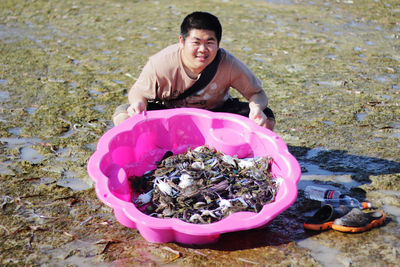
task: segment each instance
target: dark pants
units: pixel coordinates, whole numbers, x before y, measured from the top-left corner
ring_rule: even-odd
[[[230,98],[226,101],[225,101],[223,105],[217,108],[211,110],[211,111],[218,112],[224,112],[238,114],[243,116],[248,117],[250,112],[249,103],[240,101],[236,98]],[[155,110],[166,109],[168,108],[164,105],[158,102],[153,102],[149,101],[147,106],[147,110]],[[267,107],[263,111],[267,118],[274,119],[275,119],[274,113],[271,109]]]

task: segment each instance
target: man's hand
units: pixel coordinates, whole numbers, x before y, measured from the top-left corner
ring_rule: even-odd
[[[130,104],[126,111],[120,112],[113,116],[113,122],[115,126],[118,125],[130,117],[131,117],[136,114],[138,114],[146,110],[146,103],[148,102],[140,101],[135,101],[134,103]],[[126,108],[125,106],[124,109]]]
[[[268,104],[268,99],[264,91],[260,91],[258,94],[254,94],[249,100],[249,107],[250,109],[249,118],[259,125],[267,128],[271,130],[273,130],[275,125],[275,120],[272,118],[267,118],[263,111],[267,106]]]
[[[258,107],[260,106],[255,105],[252,107],[251,105],[250,108],[249,118],[255,122],[257,124],[261,126],[266,127],[266,124],[267,118],[263,111]]]
[[[146,106],[147,106],[145,102],[141,100],[140,101],[136,101],[129,106],[127,110],[130,117],[131,116],[144,112],[142,111],[146,111]]]
[[[130,117],[131,116],[141,113],[147,109],[147,102],[148,104],[147,98],[142,95],[140,90],[135,90],[134,87],[132,87],[128,94],[128,98],[130,105],[127,110],[127,111]]]
[[[267,118],[262,109],[257,105],[250,105],[250,109],[249,118],[259,125],[266,128],[271,129],[269,130],[273,131],[275,124],[275,120],[272,118]]]

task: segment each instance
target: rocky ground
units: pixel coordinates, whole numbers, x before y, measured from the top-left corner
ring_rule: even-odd
[[[41,1],[5,0],[0,3],[0,199],[1,207],[0,228],[0,265],[86,266],[155,266],[249,266],[253,265],[302,266],[396,266],[400,260],[400,144],[399,71],[400,6],[397,0],[333,1],[275,1],[173,1]],[[221,46],[229,50],[250,67],[262,81],[277,119],[276,133],[281,136],[302,167],[303,175],[298,185],[299,195],[294,205],[280,215],[266,228],[222,235],[218,243],[204,246],[189,246],[172,243],[164,244],[149,243],[135,230],[124,227],[117,222],[111,210],[97,199],[86,171],[86,165],[100,136],[112,127],[110,119],[115,107],[126,100],[126,93],[137,78],[148,57],[162,48],[177,41],[180,23],[185,15],[196,10],[210,11],[220,18],[224,30]],[[333,231],[314,233],[303,231],[302,222],[318,208],[318,204],[303,197],[303,188],[309,184],[321,184],[335,188],[360,199],[366,198],[389,216],[384,226],[359,234],[345,234]]]

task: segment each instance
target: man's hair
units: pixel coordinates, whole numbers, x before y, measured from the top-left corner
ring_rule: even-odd
[[[194,29],[209,30],[214,32],[216,36],[218,44],[219,44],[221,39],[222,33],[222,27],[217,17],[209,13],[205,12],[196,11],[186,16],[183,21],[180,28],[181,32],[181,35],[183,38],[185,40],[191,30]]]

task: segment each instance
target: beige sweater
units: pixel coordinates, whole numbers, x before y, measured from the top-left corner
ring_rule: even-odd
[[[205,88],[193,95],[182,100],[172,100],[194,84],[196,80],[189,77],[186,73],[183,67],[180,55],[180,47],[178,43],[167,47],[150,57],[138,79],[133,86],[131,90],[141,90],[143,96],[150,100],[159,99],[165,103],[168,107],[193,107],[211,109],[220,106],[229,96],[229,90],[231,87],[237,90],[248,100],[255,94],[263,90],[261,81],[238,59],[226,50],[221,49],[221,58],[216,75]]]

